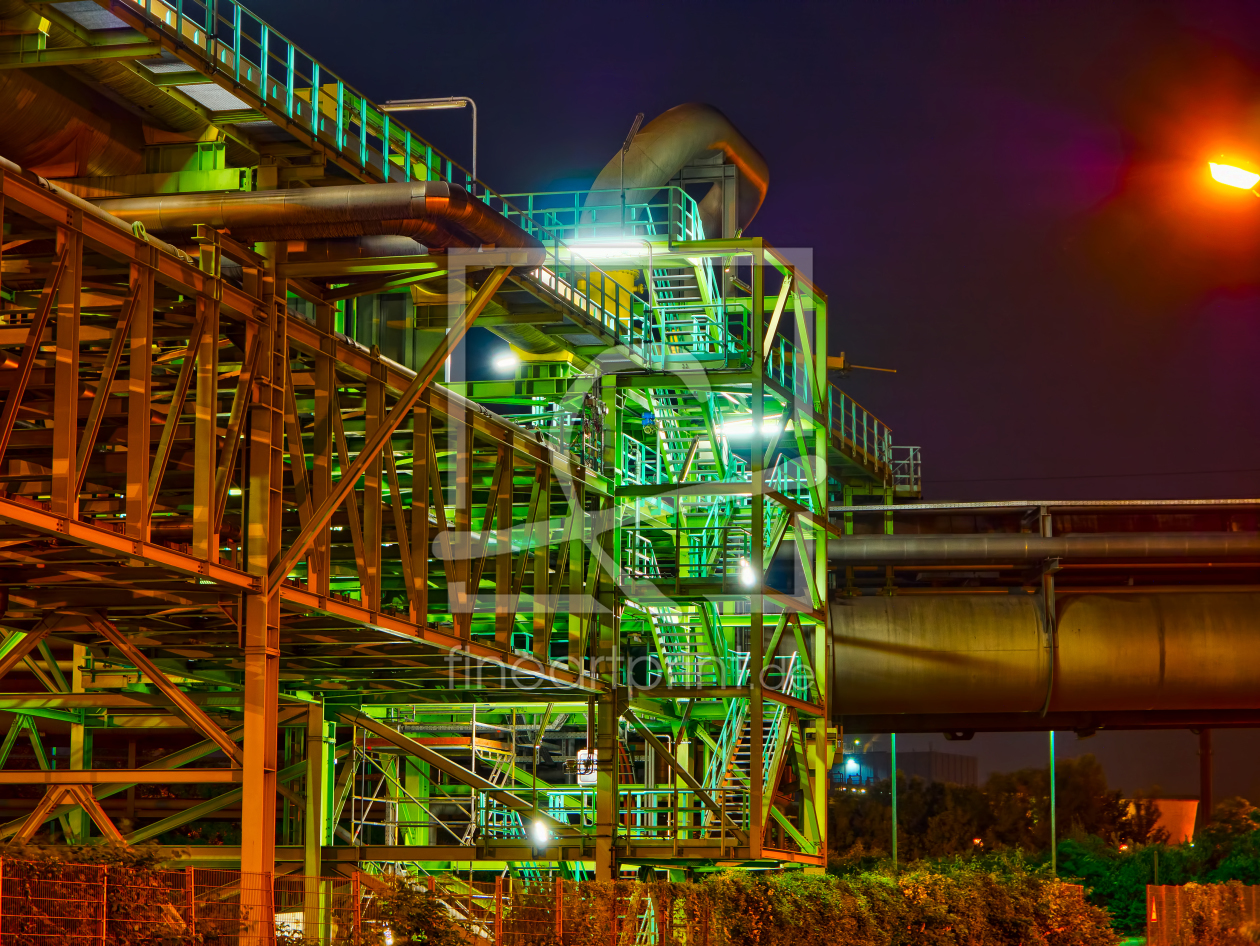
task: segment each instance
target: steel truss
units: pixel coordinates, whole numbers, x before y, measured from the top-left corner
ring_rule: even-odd
[[[827,381],[826,299],[786,257],[758,239],[657,239],[652,257],[590,263],[536,219],[486,195],[549,246],[544,262],[496,249],[365,260],[309,259],[303,240],[245,246],[206,226],[175,248],[21,173],[0,168],[0,466],[1,710],[15,715],[0,755],[0,783],[46,787],[0,836],[161,840],[176,848],[228,823],[227,844],[193,844],[194,861],[261,873],[407,864],[432,873],[459,862],[531,876],[547,870],[612,877],[626,864],[680,869],[726,863],[823,865],[829,732],[826,540],[829,502],[869,493],[891,502],[918,489],[897,462],[889,429]],[[559,340],[560,355],[529,355],[513,379],[437,383],[445,361],[473,325],[524,326]],[[160,3],[117,7],[144,43],[185,54],[200,81],[229,82],[175,37],[223,52],[223,21],[209,39],[183,11]],[[337,128],[335,162],[366,180],[389,178],[396,127],[358,98],[361,138],[353,147]],[[232,86],[263,114],[311,122],[290,77],[284,117],[263,75],[260,95]],[[406,350],[389,348],[375,312],[383,299],[406,300]],[[47,754],[38,727],[69,727],[68,768]],[[74,54],[37,48],[25,66],[85,60],[98,36]],[[153,810],[144,786],[174,786],[169,814]],[[375,126],[384,145],[374,166],[365,141]],[[641,293],[626,289],[627,270],[647,282]]]

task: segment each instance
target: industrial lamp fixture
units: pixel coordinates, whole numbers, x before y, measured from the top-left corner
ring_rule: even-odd
[[[1209,162],[1209,168],[1212,178],[1222,184],[1256,193],[1256,186],[1260,181],[1260,174],[1237,166],[1221,163]]]
[[[626,211],[625,164],[625,158],[644,119],[644,112],[639,112],[636,116],[622,146],[620,153],[620,179],[621,225],[624,231]]]
[[[381,107],[381,111],[388,113],[415,111],[457,109],[471,106],[472,122],[472,152],[471,173],[473,181],[477,181],[477,109],[474,100],[468,97],[451,97],[392,100],[386,101]]]

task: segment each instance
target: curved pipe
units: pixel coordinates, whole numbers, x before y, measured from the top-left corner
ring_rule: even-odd
[[[702,103],[689,103],[674,107],[656,117],[638,132],[625,156],[624,184],[629,202],[643,202],[677,175],[684,166],[706,153],[721,151],[727,162],[735,165],[740,171],[738,226],[745,229],[763,204],[768,188],[768,167],[763,156],[716,107]],[[619,205],[622,183],[621,156],[618,152],[601,171],[592,185],[592,191],[619,191],[589,194],[584,207]],[[706,237],[721,236],[720,232],[710,232],[710,223],[716,210],[716,220],[721,221],[722,184],[715,184],[701,203],[706,222]]]
[[[846,599],[831,606],[832,657],[830,670],[833,713],[838,716],[963,715],[1040,714],[1050,687],[1049,713],[1158,713],[1260,709],[1260,592],[1200,593],[1081,594],[1061,594],[1057,598],[1055,647],[1050,649],[1039,595],[953,595],[873,596]]]
[[[472,247],[487,246],[538,249],[538,264],[543,260],[542,244],[462,188],[446,182],[420,181],[219,194],[184,194],[99,200],[97,205],[128,222],[141,222],[147,231],[171,235],[190,235],[199,223],[230,231],[235,238],[251,242],[339,238],[381,235],[406,236],[429,247]]]
[[[917,535],[896,536],[860,535],[829,539],[828,559],[844,564],[968,564],[1033,562],[1056,558],[1075,561],[1126,559],[1135,561],[1201,559],[1245,559],[1260,556],[1260,533],[1197,533],[1168,533],[1073,534],[1056,537],[1045,537],[1029,534]]]
[[[144,170],[144,134],[141,120],[104,96],[53,69],[31,70],[5,69],[0,74],[0,153],[40,176],[61,178],[138,174]]]

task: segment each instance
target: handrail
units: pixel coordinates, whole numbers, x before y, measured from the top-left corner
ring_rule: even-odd
[[[121,12],[136,13],[182,48],[194,47],[213,64],[206,74],[224,76],[224,88],[256,96],[267,110],[283,116],[291,129],[305,134],[361,170],[364,175],[385,181],[440,180],[459,185],[506,216],[523,216],[506,198],[474,179],[471,173],[375,104],[236,0],[118,0]],[[547,245],[547,261],[532,274],[538,283],[565,302],[592,317],[650,367],[648,344],[652,317],[649,304],[619,284],[545,226],[537,225],[530,231]]]
[[[569,240],[612,238],[665,238],[672,242],[703,240],[705,236],[697,202],[679,186],[666,186],[659,189],[647,200],[627,201],[624,213],[620,202],[588,206],[590,195],[621,195],[619,189],[524,192],[494,196],[504,201],[505,209],[500,211],[528,232],[534,232],[533,228],[562,232],[563,238]]]
[[[892,461],[892,432],[890,428],[835,385],[828,384],[827,418],[829,429],[845,443],[861,454],[876,467],[887,469]]]

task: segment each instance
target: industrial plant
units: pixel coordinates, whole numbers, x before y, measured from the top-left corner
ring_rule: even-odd
[[[502,194],[407,127],[411,111],[476,106],[461,98],[375,102],[234,0],[0,0],[0,693],[2,842],[159,844],[182,868],[363,880],[387,874],[518,880],[693,876],[720,869],[824,869],[828,806],[844,733],[944,733],[961,754],[974,732],[1178,728],[1200,732],[1209,795],[1211,729],[1260,723],[1256,501],[923,502],[921,452],[893,433],[913,418],[884,417],[848,396],[843,313],[833,313],[806,256],[772,247],[756,230],[773,168],[719,108],[691,102],[636,122],[588,190]],[[317,887],[297,913],[319,910]]]

